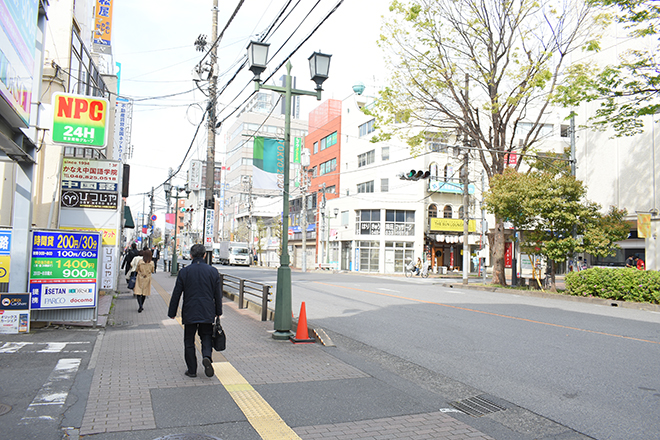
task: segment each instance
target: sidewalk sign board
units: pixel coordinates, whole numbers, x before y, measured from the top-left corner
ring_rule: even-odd
[[[0,293],[0,334],[8,334],[29,333],[30,312],[29,293]]]

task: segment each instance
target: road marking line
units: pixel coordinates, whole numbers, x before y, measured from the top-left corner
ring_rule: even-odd
[[[356,288],[314,281],[315,283],[331,287],[335,287],[353,290],[400,299],[421,303],[436,305],[449,308],[503,318],[526,322],[577,331],[624,339],[629,340],[660,345],[660,341],[655,341],[632,337],[585,329],[569,326],[524,318],[484,311],[441,303],[432,301],[423,300],[396,295]]]
[[[220,381],[254,429],[258,432],[263,440],[301,440],[299,436],[285,423],[277,413],[265,400],[231,364],[226,361],[213,363],[215,375]],[[169,294],[152,278],[152,285],[160,295],[167,305],[169,305]],[[182,325],[181,318],[177,315],[176,320]],[[199,351],[198,340],[196,344]]]
[[[7,342],[1,347],[0,348],[0,353],[15,353],[19,350],[25,346],[33,344],[30,342]]]
[[[34,420],[56,420],[61,414],[61,409],[67,401],[68,394],[80,365],[82,359],[76,358],[70,359],[60,359],[54,369],[49,376],[47,381],[42,387],[26,410],[25,416],[21,420],[21,424],[27,424]]]

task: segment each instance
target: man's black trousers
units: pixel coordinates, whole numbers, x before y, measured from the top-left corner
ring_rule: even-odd
[[[197,367],[197,362],[195,344],[195,335],[199,334],[201,340],[202,350],[202,356],[212,358],[212,341],[213,323],[197,323],[193,324],[188,324],[184,325],[184,356],[189,373],[196,373]]]

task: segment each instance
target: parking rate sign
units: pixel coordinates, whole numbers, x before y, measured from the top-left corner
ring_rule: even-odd
[[[53,142],[64,144],[72,144],[95,148],[104,148],[107,142],[107,127],[109,104],[107,100],[103,98],[57,93],[53,97],[53,125],[52,136]]]
[[[90,307],[95,307],[98,279],[98,270],[101,242],[99,233],[85,233],[65,231],[34,231],[33,235],[29,285],[32,309],[48,309]]]

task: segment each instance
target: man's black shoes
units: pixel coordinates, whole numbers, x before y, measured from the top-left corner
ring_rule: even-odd
[[[212,377],[214,374],[214,369],[212,365],[212,360],[208,357],[204,357],[202,361],[202,363],[205,369],[205,375],[208,377]]]
[[[189,371],[185,371],[185,373],[184,374],[189,377],[193,377],[191,378],[197,377],[196,373],[190,373]]]

